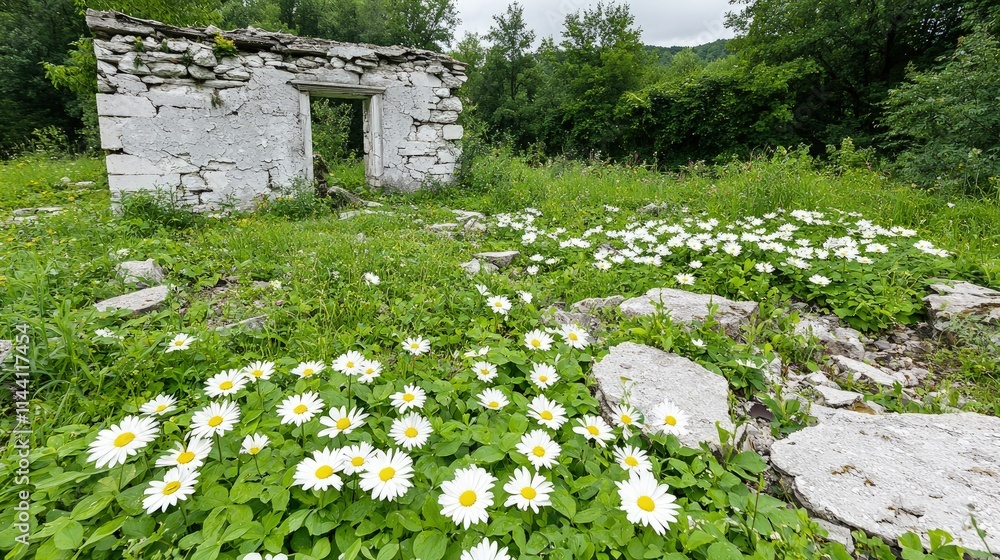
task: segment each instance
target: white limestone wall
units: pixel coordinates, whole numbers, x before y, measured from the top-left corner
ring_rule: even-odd
[[[459,152],[455,143],[464,133],[456,122],[463,106],[454,92],[465,80],[464,65],[440,54],[394,47],[354,45],[248,30],[221,33],[214,29],[178,29],[109,12],[89,12],[87,21],[95,35],[94,46],[98,61],[98,107],[102,145],[106,151],[110,188],[115,201],[128,192],[155,190],[170,193],[182,204],[203,211],[230,205],[250,209],[259,197],[267,197],[299,178],[310,177],[308,95],[376,98],[367,105],[379,114],[366,116],[366,150],[379,156],[367,169],[371,185],[411,191],[430,181],[450,182]],[[235,41],[240,54],[219,58],[211,47],[218,33]]]

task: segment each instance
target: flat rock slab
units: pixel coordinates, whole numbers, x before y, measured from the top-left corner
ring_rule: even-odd
[[[481,262],[477,259],[472,259],[472,260],[459,265],[469,276],[474,276],[479,274],[483,274],[487,275],[495,273],[499,270],[498,267],[489,262]]]
[[[686,446],[698,447],[700,441],[719,444],[716,422],[729,432],[734,432],[734,425],[729,414],[729,390],[727,380],[686,358],[644,345],[627,342],[611,348],[610,353],[592,367],[597,383],[597,396],[608,418],[612,406],[620,404],[627,393],[629,403],[641,412],[647,424],[652,420],[652,411],[667,398],[689,415],[688,433],[678,439]]]
[[[863,360],[865,353],[865,348],[860,339],[860,332],[854,329],[840,326],[839,319],[835,316],[803,315],[795,328],[795,333],[801,335],[813,335],[826,349],[829,354],[843,355],[856,360]]]
[[[521,254],[517,251],[505,251],[501,252],[490,252],[478,253],[474,255],[475,259],[484,260],[491,263],[499,268],[503,268],[511,264],[515,258]]]
[[[940,330],[945,329],[953,318],[960,316],[978,317],[984,323],[1000,323],[1000,292],[966,282],[957,282],[952,285],[936,284],[929,286],[936,293],[923,298],[933,327]]]
[[[99,311],[103,311],[115,309],[126,309],[137,315],[151,311],[160,307],[166,299],[168,294],[168,286],[156,286],[102,301],[95,304]]]
[[[859,393],[833,388],[823,385],[816,385],[814,388],[823,399],[825,405],[832,408],[843,408],[848,407],[863,399],[863,395]]]
[[[116,273],[127,283],[143,283],[147,285],[156,285],[162,283],[166,277],[166,271],[161,267],[157,265],[153,259],[148,259],[144,261],[127,261],[120,263],[116,266]]]
[[[817,425],[803,429],[774,444],[771,449],[771,463],[791,480],[793,492],[800,503],[818,517],[860,529],[893,542],[905,532],[912,531],[925,537],[930,529],[945,529],[964,547],[979,550],[985,548],[970,523],[974,515],[992,550],[1000,550],[1000,418],[971,413],[933,415],[915,414],[891,414],[876,416],[813,406],[810,412],[820,420]]]
[[[874,383],[888,387],[893,387],[897,382],[906,387],[911,387],[918,384],[917,376],[903,372],[895,372],[843,356],[834,355],[832,359],[841,373],[846,375],[853,379],[863,378]]]
[[[668,313],[672,321],[683,324],[704,320],[709,314],[710,307],[717,307],[714,317],[728,335],[735,338],[739,334],[740,328],[753,315],[758,311],[759,305],[755,302],[741,302],[729,300],[720,296],[694,293],[676,289],[665,289],[655,288],[650,290],[643,296],[626,300],[620,306],[622,313],[629,317],[653,315],[657,312],[658,307],[662,307],[664,313]]]
[[[40,214],[48,214],[57,215],[63,211],[63,207],[38,207],[34,208],[24,208],[13,210],[13,216],[28,216]]]
[[[570,305],[571,311],[582,313],[593,313],[606,308],[619,306],[625,299],[622,295],[618,295],[602,298],[590,298],[578,301]]]

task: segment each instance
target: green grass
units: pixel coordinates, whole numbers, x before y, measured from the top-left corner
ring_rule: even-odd
[[[611,324],[598,346],[586,352],[558,351],[566,388],[553,393],[579,415],[598,410],[585,382],[591,364],[615,341],[636,340],[678,352],[727,377],[733,390],[745,396],[767,389],[763,375],[744,361],[780,357],[803,370],[820,366],[802,338],[789,335],[792,319],[787,307],[794,296],[841,311],[871,327],[898,318],[917,319],[907,305],[918,301],[930,276],[942,274],[1000,287],[1000,207],[985,202],[950,200],[895,184],[866,169],[827,174],[797,153],[664,176],[644,169],[557,160],[537,167],[498,151],[476,160],[464,187],[446,186],[407,195],[365,192],[385,207],[347,219],[320,200],[278,201],[257,212],[218,218],[191,215],[147,198],[125,202],[121,215],[111,212],[101,160],[30,158],[0,163],[0,222],[23,206],[65,206],[66,212],[0,228],[0,338],[12,338],[18,324],[31,331],[38,478],[57,481],[61,469],[81,475],[76,495],[55,484],[38,499],[40,520],[53,532],[71,536],[50,539],[30,552],[40,557],[65,558],[101,523],[123,522],[87,554],[102,557],[202,554],[207,558],[233,558],[264,545],[308,558],[332,556],[352,545],[357,524],[339,524],[357,511],[332,509],[295,529],[279,514],[278,525],[235,538],[214,557],[208,544],[214,508],[227,507],[233,523],[246,517],[249,502],[256,523],[272,508],[253,496],[290,487],[281,458],[297,460],[305,453],[304,436],[264,419],[254,425],[280,439],[268,461],[276,471],[257,481],[236,461],[212,465],[212,479],[259,485],[238,506],[219,496],[192,498],[187,520],[173,510],[157,518],[155,538],[139,539],[155,527],[136,511],[135,490],[162,473],[134,460],[124,469],[96,470],[84,460],[85,441],[160,392],[179,394],[188,410],[204,403],[199,390],[210,375],[260,359],[276,361],[285,372],[301,360],[331,360],[351,348],[384,361],[386,381],[399,386],[408,375],[436,393],[441,455],[421,457],[423,483],[438,485],[477,448],[481,456],[508,455],[491,436],[522,425],[516,415],[469,421],[475,402],[463,352],[486,344],[517,395],[533,389],[522,380],[531,363],[518,338],[538,325],[541,310],[551,304],[614,294],[635,295],[657,286],[672,286],[686,262],[671,262],[658,269],[627,266],[600,273],[583,251],[561,251],[552,243],[538,245],[563,259],[534,276],[526,271],[532,249],[521,246],[519,233],[492,224],[485,234],[446,236],[427,231],[428,224],[455,221],[451,209],[477,210],[491,216],[537,208],[541,228],[566,227],[573,235],[598,225],[621,228],[647,203],[664,203],[663,219],[717,219],[724,224],[779,208],[855,212],[881,225],[907,227],[955,254],[950,261],[928,260],[911,250],[894,263],[906,263],[875,281],[861,281],[860,270],[831,270],[849,280],[828,290],[812,286],[801,273],[772,281],[749,272],[742,257],[708,256],[694,289],[763,300],[761,319],[739,344],[704,327],[690,334],[667,321],[640,320]],[[687,550],[681,540],[697,533],[683,521],[665,537],[626,524],[612,504],[575,487],[559,486],[582,499],[562,503],[550,521],[501,515],[504,523],[527,526],[550,541],[588,539],[629,558],[678,552],[702,558],[725,552],[709,542],[729,543],[740,550],[814,556],[833,549],[819,542],[815,527],[790,530],[802,514],[768,497],[751,519],[748,487],[757,487],[757,462],[731,454],[719,460],[705,451],[679,449],[674,439],[658,437],[647,444],[664,458],[657,472],[683,495],[685,512],[710,525],[711,538]],[[163,309],[138,318],[95,311],[94,302],[129,290],[115,279],[114,266],[124,259],[156,259],[175,288]],[[934,364],[974,403],[973,409],[997,413],[1000,376],[986,336],[977,331],[965,348],[939,353]],[[400,514],[371,506],[381,525],[364,525],[367,549],[402,543],[394,552],[412,558],[421,529],[420,547],[455,528],[432,508],[408,501]],[[571,484],[601,476],[604,494],[616,491],[603,474],[614,468],[608,457],[576,442],[567,445],[574,462],[557,473]],[[514,249],[526,253],[507,274],[469,279],[458,266],[478,251]],[[345,399],[339,387],[315,386],[330,403],[383,409],[381,386]],[[511,317],[502,322],[487,312],[475,285],[480,283],[516,302]],[[414,364],[398,350],[400,341],[415,334],[431,338],[435,354]],[[304,391],[314,385],[281,380],[245,400],[273,407],[287,390]],[[264,331],[217,333],[208,327],[261,314],[270,316]],[[86,492],[114,500],[92,517],[66,518]],[[280,494],[292,511],[310,511],[330,500],[297,490]],[[163,345],[180,331],[200,338],[192,352],[165,354]],[[345,187],[359,189],[364,170],[356,165],[333,169]],[[516,534],[504,544],[557,558],[547,544],[518,543]],[[479,540],[474,530],[448,545],[447,559]],[[861,317],[848,308],[852,301],[874,302],[879,314]],[[775,429],[781,434],[798,428],[805,416],[789,413]],[[164,429],[176,438],[190,419],[178,415]],[[599,521],[571,523],[570,505]],[[205,544],[186,540],[178,553],[179,537],[196,531]],[[95,336],[100,327],[123,335],[122,341]],[[96,182],[88,189],[62,183],[63,178]],[[506,473],[516,465],[497,459],[496,471]],[[362,280],[369,271],[382,279],[376,287]],[[225,452],[235,458],[239,441],[227,441]],[[518,301],[518,291],[532,292],[532,304]],[[10,548],[10,534],[2,533],[0,549]],[[709,344],[702,350],[691,342],[696,336]],[[517,532],[496,529],[494,539]],[[572,554],[588,556],[585,544]]]

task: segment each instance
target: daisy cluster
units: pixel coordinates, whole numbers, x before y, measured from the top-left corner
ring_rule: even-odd
[[[605,223],[580,232],[569,232],[563,227],[548,229],[538,226],[541,211],[529,208],[521,212],[497,215],[496,224],[519,238],[523,246],[537,251],[528,258],[536,264],[527,268],[528,274],[538,274],[538,264],[557,264],[561,257],[544,255],[574,251],[585,254],[592,266],[602,271],[629,264],[660,267],[669,263],[683,269],[673,277],[680,285],[694,285],[698,279],[698,271],[710,260],[741,257],[752,261],[754,270],[761,275],[793,275],[800,271],[822,271],[835,268],[844,262],[871,266],[884,259],[898,260],[900,253],[946,258],[950,254],[929,241],[915,239],[916,231],[901,227],[886,228],[865,219],[858,213],[777,210],[759,217],[745,217],[726,225],[706,215],[694,216],[685,208],[680,209],[678,220],[631,218],[620,228],[612,227],[616,217],[606,216]],[[820,286],[829,284],[830,278],[814,272],[809,281]]]
[[[501,506],[539,513],[552,505],[553,482],[549,471],[559,464],[563,446],[571,438],[579,438],[609,453],[629,478],[617,482],[622,511],[630,522],[645,525],[662,535],[680,510],[667,486],[655,478],[648,452],[632,444],[608,445],[641,429],[679,435],[685,432],[686,414],[668,401],[655,409],[655,419],[645,424],[639,412],[626,403],[614,408],[611,426],[600,415],[584,414],[572,419],[550,390],[561,382],[559,364],[562,353],[588,347],[591,336],[577,325],[564,325],[560,328],[525,332],[517,341],[531,358],[530,372],[519,378],[514,372],[505,387],[493,386],[500,374],[488,347],[474,348],[464,354],[481,414],[491,414],[512,407],[511,391],[532,392],[522,413],[538,426],[526,429],[511,453],[520,455],[529,466],[519,466],[501,480],[476,463],[456,468],[451,478],[440,485],[436,500],[442,514],[464,529],[489,521],[491,508]],[[340,491],[354,478],[353,486],[371,495],[371,500],[393,502],[406,495],[415,484],[414,453],[436,453],[428,443],[434,432],[431,420],[423,414],[429,395],[418,379],[395,392],[383,391],[395,416],[384,440],[371,431],[379,419],[347,397],[349,406],[329,406],[319,391],[307,390],[279,396],[272,411],[251,411],[254,416],[271,413],[276,417],[278,433],[245,433],[239,453],[254,460],[276,438],[287,436],[279,431],[283,425],[304,439],[307,425],[317,422],[321,427],[312,442],[317,449],[303,455],[294,466],[290,484],[308,492]],[[382,363],[351,349],[328,364],[321,361],[304,361],[282,374],[273,362],[257,362],[211,375],[201,391],[210,401],[191,413],[187,432],[154,462],[167,471],[147,484],[143,506],[148,514],[162,512],[193,495],[203,466],[212,459],[214,446],[223,461],[220,440],[239,430],[244,408],[267,407],[259,392],[259,382],[284,378],[328,382],[327,372],[334,371],[362,384],[376,384],[383,375]],[[178,398],[161,394],[140,406],[139,412],[98,433],[90,445],[87,460],[99,468],[121,466],[160,436],[160,418],[176,415]],[[416,336],[402,341],[398,363],[403,367],[431,351],[430,341]],[[464,554],[463,558],[508,558],[506,551],[487,539]],[[501,488],[506,498],[496,497]],[[553,359],[550,350],[560,352]]]

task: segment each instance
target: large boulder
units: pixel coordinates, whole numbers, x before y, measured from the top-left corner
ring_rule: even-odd
[[[945,529],[964,547],[982,551],[984,547],[970,521],[974,515],[992,550],[1000,550],[1000,418],[971,413],[934,415],[914,414],[889,414],[875,416],[813,405],[810,412],[820,420],[817,425],[796,432],[771,446],[772,465],[786,477],[797,500],[817,517],[860,529],[893,542],[902,534],[911,531],[925,538],[930,529]]]
[[[729,414],[729,391],[727,379],[686,358],[644,345],[627,342],[611,348],[610,353],[592,367],[597,384],[597,396],[609,419],[611,407],[621,403],[625,399],[642,414],[648,424],[652,419],[652,411],[667,398],[689,415],[688,433],[679,438],[682,444],[696,448],[701,441],[719,445],[717,423],[730,432],[734,432],[734,425]]]
[[[832,359],[836,367],[842,375],[853,380],[863,379],[882,386],[891,387],[898,383],[905,387],[917,386],[919,379],[914,373],[905,371],[897,372],[862,362],[844,356],[834,355]]]
[[[157,265],[153,259],[148,259],[144,261],[127,261],[119,263],[116,267],[116,273],[126,283],[130,283],[139,284],[141,288],[160,284],[166,279],[166,271],[161,267]]]
[[[924,298],[931,324],[938,330],[945,330],[952,319],[961,316],[974,317],[985,323],[1000,323],[1000,292],[966,282],[957,282],[952,285],[936,284],[929,286],[935,293]]]
[[[720,296],[694,293],[676,289],[665,289],[655,288],[650,290],[643,296],[626,300],[620,306],[622,313],[628,317],[653,315],[661,308],[676,323],[687,324],[697,321],[702,321],[709,315],[710,309],[715,309],[714,318],[723,328],[728,335],[735,338],[739,335],[740,327],[748,322],[749,318],[758,311],[759,305],[755,302],[733,301]]]
[[[118,309],[125,309],[130,311],[135,315],[142,314],[159,308],[167,298],[168,292],[168,286],[157,286],[101,301],[95,304],[96,308],[100,311],[104,311]]]

